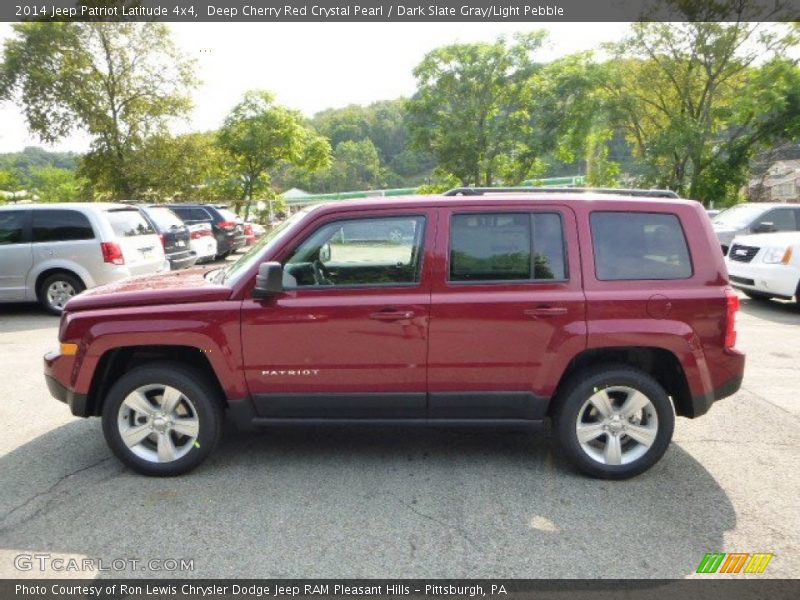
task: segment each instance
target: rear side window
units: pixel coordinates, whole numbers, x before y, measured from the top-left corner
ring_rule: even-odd
[[[216,209],[224,219],[228,221],[235,221],[239,218],[235,213],[227,209],[221,208]]]
[[[32,218],[33,242],[51,242],[66,241],[87,240],[95,238],[92,227],[87,217],[82,213],[74,210],[54,209],[34,210]]]
[[[671,214],[620,212],[595,212],[590,216],[596,275],[601,280],[657,280],[684,279],[692,276],[692,266],[685,236],[678,217]]]
[[[24,235],[26,211],[11,210],[9,211],[0,211],[0,245],[8,245],[22,243]]]
[[[531,281],[565,280],[566,276],[565,252],[562,221],[559,213],[472,213],[453,216],[451,220],[451,236],[449,281],[456,282]]]
[[[110,223],[115,234],[120,237],[133,237],[143,235],[156,234],[151,224],[143,217],[138,210],[124,210],[115,210],[107,212]]]

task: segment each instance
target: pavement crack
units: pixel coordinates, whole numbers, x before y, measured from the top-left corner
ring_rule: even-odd
[[[95,467],[111,459],[111,457],[106,457],[90,464],[69,472],[60,477],[44,491],[35,494],[16,506],[7,511],[0,519],[0,532],[5,532],[10,528],[7,523],[15,513],[27,507],[38,500],[52,495],[56,489],[61,483],[70,478]],[[42,514],[48,510],[50,505],[50,501],[48,498],[44,503],[31,514],[12,526],[15,527],[31,520]]]
[[[481,551],[481,547],[462,529],[450,523],[423,512],[417,509],[412,505],[403,501],[395,495],[389,494],[390,497],[402,506],[418,516],[435,523],[443,528],[456,534],[468,543],[475,550]]]

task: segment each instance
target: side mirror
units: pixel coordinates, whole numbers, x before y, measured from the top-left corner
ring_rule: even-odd
[[[324,263],[330,261],[331,257],[331,247],[329,243],[325,243],[320,249],[319,254],[319,260]]]
[[[260,265],[256,279],[256,283],[252,293],[253,297],[257,299],[270,297],[280,293],[284,290],[282,281],[283,275],[282,265],[277,262],[265,262]]]
[[[756,224],[752,229],[753,233],[769,233],[777,231],[773,222],[763,221]]]

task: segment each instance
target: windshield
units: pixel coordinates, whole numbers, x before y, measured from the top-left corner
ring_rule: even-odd
[[[224,276],[223,280],[227,283],[233,284],[256,263],[260,260],[267,248],[272,244],[277,242],[283,238],[286,232],[290,230],[291,226],[306,216],[314,207],[310,207],[297,213],[278,225],[273,229],[267,233],[254,245],[234,263],[224,269]]]
[[[723,211],[717,215],[712,220],[713,224],[733,229],[741,229],[748,225],[760,215],[766,211],[769,207],[759,206],[748,204],[744,204],[735,206]]]

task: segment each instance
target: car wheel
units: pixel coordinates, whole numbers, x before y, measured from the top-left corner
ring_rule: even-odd
[[[760,301],[765,301],[772,300],[773,296],[765,293],[750,291],[743,291],[744,294],[749,298],[753,300]]]
[[[197,467],[212,451],[220,439],[223,419],[221,403],[217,399],[212,386],[201,371],[175,363],[160,363],[138,367],[126,373],[115,383],[105,398],[102,414],[103,432],[109,447],[122,462],[139,473],[156,476],[171,476],[183,474]]]
[[[555,429],[559,443],[567,456],[580,471],[594,477],[610,479],[627,479],[646,471],[662,457],[670,442],[674,427],[674,411],[671,401],[659,383],[643,371],[622,365],[612,365],[587,370],[580,373],[568,383],[560,397],[555,417]]]
[[[228,251],[221,254],[216,255],[215,259],[216,258],[218,260],[225,260],[231,253],[231,251]]]
[[[60,315],[63,311],[66,304],[71,298],[83,291],[85,287],[83,283],[77,276],[64,272],[60,272],[49,276],[43,280],[40,286],[38,296],[39,302],[47,312],[56,315]]]

